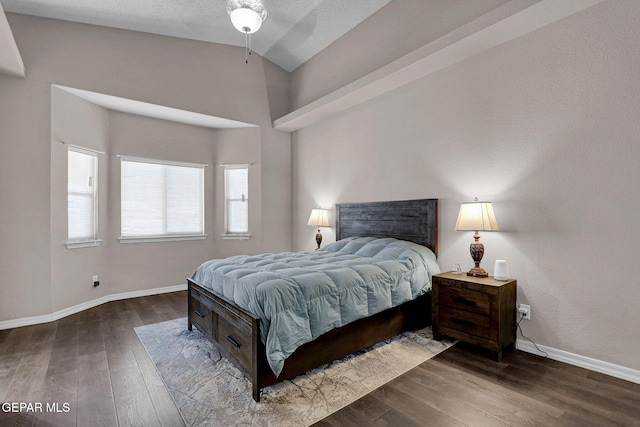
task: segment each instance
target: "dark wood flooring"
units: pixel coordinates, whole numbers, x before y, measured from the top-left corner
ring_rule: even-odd
[[[138,326],[186,316],[186,291],[111,302],[50,323],[0,331],[0,402],[58,402],[60,413],[46,412],[46,406],[39,412],[7,413],[0,410],[0,426],[162,426],[173,427],[185,426],[179,413],[133,328]],[[64,403],[69,404],[69,411],[65,412]]]
[[[58,412],[36,412],[10,413],[0,410],[0,426],[184,426],[183,421],[132,327],[186,316],[186,291],[167,294],[111,302],[51,323],[0,331],[0,404],[10,402],[57,404]],[[508,353],[500,363],[491,361],[475,349],[462,344],[457,345],[316,424],[316,426],[521,426],[640,426],[640,385],[520,352]]]
[[[480,350],[459,342],[454,346],[336,413],[315,424],[316,427],[340,426],[406,426],[568,426],[585,427],[594,426],[640,426],[640,385],[519,351],[507,353],[501,362],[495,362],[483,356]]]

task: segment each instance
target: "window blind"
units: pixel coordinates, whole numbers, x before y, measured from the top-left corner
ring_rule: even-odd
[[[225,167],[224,173],[225,189],[225,221],[227,234],[248,234],[248,166],[238,166],[236,167]]]
[[[68,241],[80,241],[97,240],[97,216],[96,212],[97,202],[96,198],[97,190],[97,155],[84,150],[82,151],[73,147],[68,147]]]
[[[163,236],[204,234],[204,165],[180,165],[170,162],[147,160],[136,160],[121,158],[121,236],[126,237]]]

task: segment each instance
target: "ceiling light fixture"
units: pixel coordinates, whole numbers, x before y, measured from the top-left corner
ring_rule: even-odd
[[[232,23],[237,30],[245,34],[245,63],[248,63],[248,57],[251,53],[251,39],[250,35],[258,31],[266,18],[267,12],[261,0],[227,0],[227,12],[230,16]]]

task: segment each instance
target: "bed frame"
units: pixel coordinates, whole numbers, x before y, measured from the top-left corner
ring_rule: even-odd
[[[251,381],[253,398],[258,403],[260,399],[260,389],[291,378],[406,331],[430,325],[431,320],[431,292],[427,293],[401,305],[330,331],[298,348],[286,361],[280,376],[276,378],[268,365],[264,346],[260,339],[260,319],[218,294],[188,279],[188,330],[195,325],[217,348],[232,363]],[[336,204],[336,240],[351,237],[393,237],[418,243],[428,247],[437,255],[437,198],[416,200]]]

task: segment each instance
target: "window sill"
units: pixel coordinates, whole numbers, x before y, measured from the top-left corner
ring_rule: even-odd
[[[95,240],[71,241],[64,242],[67,248],[68,249],[73,249],[89,247],[94,247],[99,246],[102,241],[101,239],[97,239]]]
[[[246,240],[250,239],[251,235],[247,233],[239,233],[235,234],[223,234],[222,237],[225,240]]]
[[[145,243],[158,242],[181,241],[202,240],[206,239],[207,235],[205,234],[186,234],[184,235],[171,235],[149,236],[121,236],[119,239],[120,243]]]

